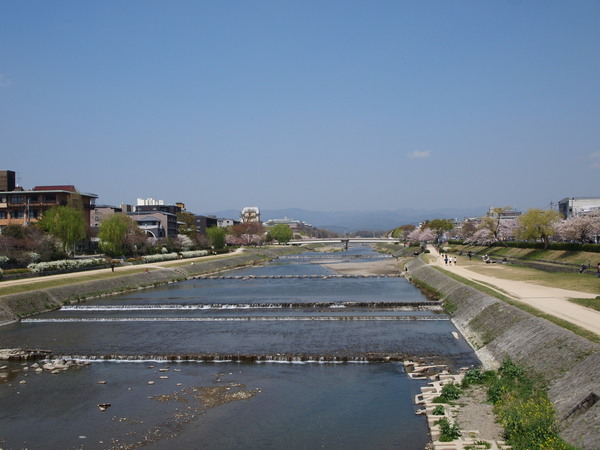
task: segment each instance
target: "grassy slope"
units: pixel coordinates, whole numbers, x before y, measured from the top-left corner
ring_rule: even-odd
[[[539,260],[573,264],[575,265],[590,264],[594,267],[600,260],[600,253],[588,252],[579,252],[556,250],[527,249],[498,247],[492,247],[468,245],[452,245],[450,252],[457,252],[461,251],[464,253],[471,251],[477,255],[482,255],[487,254],[492,257],[522,258],[534,261]]]
[[[463,252],[463,256],[458,256],[458,263],[462,265],[469,265],[469,269],[481,274],[506,279],[518,281],[524,281],[545,286],[574,290],[600,295],[600,279],[594,276],[582,275],[577,272],[569,273],[553,273],[540,270],[510,265],[496,264],[485,264],[475,255],[470,262],[464,254],[469,251],[479,254],[487,254],[496,257],[523,257],[527,255],[531,260],[540,259],[550,261],[555,260],[563,262],[582,261],[594,255],[595,259],[600,259],[600,254],[584,252],[578,253],[546,250],[548,251],[518,249],[478,247],[470,246],[452,246],[449,252],[454,253]],[[565,253],[569,253],[569,261],[565,261]]]

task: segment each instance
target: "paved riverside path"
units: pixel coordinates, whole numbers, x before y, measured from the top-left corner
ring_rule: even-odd
[[[594,298],[599,294],[593,294],[577,291],[543,286],[527,282],[510,280],[476,273],[468,268],[473,265],[461,258],[457,265],[451,264],[446,265],[436,249],[431,245],[427,247],[434,259],[428,264],[441,267],[446,270],[462,277],[482,284],[503,294],[537,309],[545,313],[572,323],[580,327],[593,332],[600,336],[600,312],[568,301],[569,298]],[[503,264],[492,264],[495,269],[502,270]]]
[[[203,262],[215,259],[221,259],[242,254],[244,248],[237,248],[234,252],[218,255],[210,255],[199,257],[164,261],[131,265],[116,266],[113,273],[112,268],[102,268],[61,274],[47,275],[36,277],[13,280],[4,280],[0,281],[0,288],[5,287],[19,285],[27,285],[44,284],[51,280],[77,278],[104,273],[110,273],[115,276],[126,275],[143,269],[156,270],[174,270],[183,263]]]

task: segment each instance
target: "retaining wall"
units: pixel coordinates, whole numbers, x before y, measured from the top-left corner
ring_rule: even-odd
[[[277,255],[271,252],[270,256],[255,254],[244,254],[218,259],[207,260],[197,259],[187,264],[168,267],[157,266],[148,272],[144,272],[133,274],[126,274],[105,279],[68,284],[63,286],[44,288],[42,282],[38,290],[20,294],[0,296],[0,326],[16,321],[22,317],[60,308],[61,304],[80,301],[90,298],[122,292],[184,280],[191,277],[260,263]],[[118,274],[118,268],[114,271]]]
[[[536,317],[500,300],[482,293],[449,277],[425,263],[419,257],[407,264],[409,275],[433,287],[444,294],[444,301],[449,302],[456,308],[452,315],[453,322],[472,346],[486,369],[496,369],[507,356],[526,369],[534,376],[540,376],[547,382],[549,396],[555,407],[561,424],[561,436],[568,442],[580,448],[597,449],[600,438],[600,346],[542,318]]]

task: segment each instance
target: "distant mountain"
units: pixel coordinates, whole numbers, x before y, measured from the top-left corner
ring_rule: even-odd
[[[488,207],[482,207],[472,208],[445,208],[425,210],[413,209],[407,209],[388,211],[339,211],[335,212],[315,211],[294,208],[275,210],[261,210],[261,219],[265,221],[272,219],[290,218],[300,220],[319,228],[341,233],[347,233],[359,231],[383,231],[390,230],[402,225],[409,224],[416,225],[425,219],[448,218],[462,219],[466,217],[475,217],[483,215],[487,212]],[[224,210],[210,213],[220,218],[240,218],[240,210]]]

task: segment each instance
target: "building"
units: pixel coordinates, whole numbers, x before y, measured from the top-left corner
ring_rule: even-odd
[[[185,208],[183,203],[177,203],[174,205],[165,205],[163,200],[155,200],[151,198],[145,199],[137,198],[137,205],[135,208],[135,212],[155,212],[155,211],[173,214],[176,214],[183,211]]]
[[[256,222],[260,222],[260,209],[257,207],[246,207],[242,209],[241,214],[241,222],[244,223]]]
[[[236,225],[239,225],[241,222],[238,220],[231,219],[227,218],[218,218],[217,221],[217,226],[220,227],[224,228]]]
[[[2,170],[0,174],[0,230],[7,225],[18,225],[25,226],[37,222],[48,209],[58,206],[65,206],[75,201],[80,202],[83,208],[85,221],[88,227],[92,224],[92,212],[95,208],[96,194],[78,192],[73,185],[61,185],[37,186],[32,189],[28,190],[16,185],[16,175],[14,171]]]
[[[156,239],[167,238],[176,238],[178,234],[179,223],[176,215],[186,208],[181,202],[174,205],[166,205],[163,200],[156,200],[152,198],[143,199],[137,198],[137,206],[125,205],[121,205],[121,209],[127,213],[149,237]]]
[[[127,213],[149,237],[156,239],[167,238],[176,238],[178,234],[178,227],[177,216],[171,213],[159,211],[136,211],[134,212]]]
[[[600,197],[570,197],[562,199],[558,203],[558,210],[564,219],[574,216],[581,215],[600,210]]]
[[[499,217],[497,212],[495,211],[496,207],[490,207],[487,214],[488,217],[499,218],[500,221],[517,219],[522,214],[521,212],[511,208],[507,209],[501,208],[501,211]]]
[[[99,228],[102,221],[107,218],[117,213],[123,213],[123,207],[118,207],[107,205],[96,205],[96,206],[92,215],[91,224],[91,228]]]
[[[206,230],[211,227],[218,226],[218,219],[214,216],[209,216],[195,215],[195,223],[197,232],[202,235],[206,235]]]
[[[284,224],[294,231],[308,231],[314,229],[312,225],[304,222],[300,220],[284,217],[283,219],[270,219],[264,223],[265,226],[270,227],[280,224]]]

